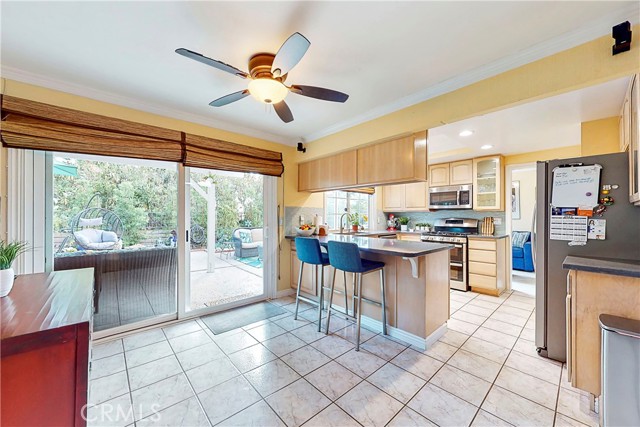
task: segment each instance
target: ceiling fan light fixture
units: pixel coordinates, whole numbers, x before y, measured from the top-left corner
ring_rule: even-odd
[[[289,91],[282,83],[274,79],[268,78],[258,78],[251,81],[248,86],[248,90],[253,97],[259,101],[268,104],[276,104],[285,99]]]

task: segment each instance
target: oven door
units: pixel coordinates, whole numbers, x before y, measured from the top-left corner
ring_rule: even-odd
[[[429,209],[449,209],[458,207],[459,193],[459,187],[434,187],[429,189]]]
[[[450,251],[450,288],[460,290],[467,291],[467,280],[466,251],[466,245],[456,243]]]

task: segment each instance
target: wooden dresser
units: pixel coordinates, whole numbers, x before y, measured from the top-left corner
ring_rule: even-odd
[[[87,425],[81,413],[87,402],[90,342],[92,326],[93,268],[18,276],[9,295],[0,299],[1,326],[0,359],[0,425],[5,426],[82,426]]]

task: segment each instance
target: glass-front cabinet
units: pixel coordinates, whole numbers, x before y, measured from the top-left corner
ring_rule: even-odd
[[[491,211],[500,210],[504,210],[504,175],[503,171],[504,165],[504,161],[502,156],[491,156],[489,157],[477,158],[473,160],[473,165],[474,203],[473,208],[480,211],[485,210]]]

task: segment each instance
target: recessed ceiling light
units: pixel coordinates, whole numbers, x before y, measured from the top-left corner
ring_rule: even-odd
[[[464,137],[471,136],[474,132],[470,130],[464,130],[459,133],[459,136]]]
[[[480,148],[483,150],[487,150],[493,148],[493,146],[488,144],[484,145],[483,144]]]

